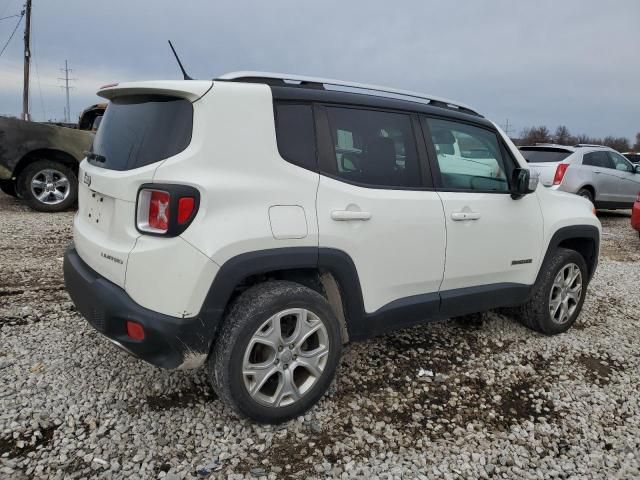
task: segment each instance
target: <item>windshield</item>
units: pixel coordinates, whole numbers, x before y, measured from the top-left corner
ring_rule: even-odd
[[[88,161],[96,166],[114,170],[129,170],[161,161],[182,151],[188,146],[191,140],[193,117],[193,109],[190,101],[180,98],[155,95],[131,95],[116,98],[109,105],[103,117],[96,135],[91,152],[88,156]]]
[[[524,147],[519,149],[528,163],[535,163],[558,162],[563,160],[573,153],[573,152],[562,149],[554,148],[530,148]]]

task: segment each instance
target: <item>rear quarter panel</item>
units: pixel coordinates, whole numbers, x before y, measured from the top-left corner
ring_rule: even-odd
[[[318,246],[318,230],[316,214],[316,197],[319,180],[319,174],[294,165],[281,158],[277,147],[271,90],[267,85],[226,82],[215,82],[210,92],[194,103],[194,126],[190,158],[173,157],[163,162],[156,171],[154,182],[180,183],[198,188],[201,195],[200,208],[193,222],[181,236],[220,266],[232,257],[250,251],[297,246]],[[269,209],[274,206],[300,206],[304,212],[307,229],[306,236],[275,238],[269,216]]]

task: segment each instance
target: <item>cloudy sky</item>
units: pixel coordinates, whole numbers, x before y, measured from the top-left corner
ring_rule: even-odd
[[[57,78],[66,58],[74,72],[71,108],[74,117],[85,107],[99,100],[93,94],[100,85],[116,81],[179,78],[179,73],[165,41],[171,37],[192,77],[209,78],[233,70],[281,71],[373,83],[426,92],[467,103],[503,126],[508,119],[514,135],[526,126],[544,124],[553,129],[563,123],[574,133],[633,137],[640,129],[640,0],[548,0],[526,1],[504,0],[449,0],[343,1],[152,0],[34,0],[31,111],[34,119],[63,118],[64,95]],[[22,72],[22,32],[21,28],[0,59],[0,114],[18,114],[21,110]],[[0,0],[0,17],[20,12],[23,0]],[[0,21],[0,49],[15,26],[15,18]]]

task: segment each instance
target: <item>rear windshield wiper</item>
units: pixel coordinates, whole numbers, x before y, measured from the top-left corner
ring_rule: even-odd
[[[86,151],[82,153],[84,153],[88,160],[94,160],[100,163],[102,163],[106,162],[106,157],[102,155],[89,151]]]

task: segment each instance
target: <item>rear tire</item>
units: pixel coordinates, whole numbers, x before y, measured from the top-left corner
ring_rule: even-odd
[[[558,248],[551,258],[543,264],[542,271],[538,280],[534,286],[532,294],[528,302],[517,309],[517,315],[520,322],[531,329],[547,335],[552,335],[565,332],[572,326],[579,314],[583,305],[587,287],[588,272],[584,258],[576,251],[562,248]]]
[[[326,299],[315,291],[296,283],[285,281],[270,281],[250,288],[239,296],[230,307],[208,361],[208,372],[211,383],[218,396],[238,414],[261,423],[280,423],[301,415],[318,402],[330,385],[339,362],[342,345],[339,323]]]
[[[577,192],[577,195],[587,199],[593,204],[595,204],[594,201],[594,195],[589,189],[583,188]]]
[[[9,180],[4,180],[0,181],[0,190],[4,193],[8,195],[13,197],[17,197],[17,194],[14,181]]]
[[[68,209],[77,202],[78,188],[78,178],[71,168],[61,163],[48,160],[38,160],[28,165],[21,173],[17,181],[20,186],[21,197],[32,209],[43,212],[60,212]]]

